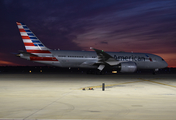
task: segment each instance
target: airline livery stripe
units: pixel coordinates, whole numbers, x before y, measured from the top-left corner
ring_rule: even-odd
[[[25,46],[26,50],[49,50],[45,47],[33,46]]]
[[[29,35],[25,32],[20,32],[21,36],[27,36]]]
[[[21,25],[21,23],[17,22],[16,23],[17,25]]]
[[[35,44],[34,42],[35,47],[36,46],[44,47],[44,45],[42,44]]]
[[[18,25],[18,28],[21,29],[24,27],[22,25]]]
[[[41,43],[37,38],[36,40],[32,40],[33,43]]]
[[[24,30],[27,32],[32,32],[29,30]]]
[[[41,50],[39,47],[35,46],[26,46],[24,47],[28,50]]]
[[[50,51],[46,50],[27,50],[27,52],[34,53],[52,53]]]
[[[36,46],[32,43],[24,43],[25,46]]]
[[[59,61],[54,57],[30,57],[30,60],[35,61]]]
[[[24,26],[22,27],[26,29],[27,28],[28,30],[28,27]]]
[[[52,57],[52,54],[50,53],[31,53],[39,56]]]
[[[33,42],[29,39],[23,39],[23,42],[26,43],[31,43]]]
[[[20,32],[27,32],[23,29],[19,29]]]
[[[35,61],[33,62],[37,62],[45,64],[51,64],[56,63],[56,64],[61,62],[57,61]]]
[[[30,37],[30,39],[37,39],[37,37]]]
[[[30,36],[34,36],[35,38],[35,35],[31,33],[26,33]]]
[[[21,36],[23,40],[24,39],[30,39],[30,37],[28,36]]]

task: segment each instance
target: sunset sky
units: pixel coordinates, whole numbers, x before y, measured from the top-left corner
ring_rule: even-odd
[[[16,66],[17,65],[21,66],[27,65],[32,66],[41,64],[34,63],[17,57],[12,53],[18,53],[19,50],[25,50],[23,43],[16,24],[17,21],[25,23],[34,33],[48,48],[66,50],[91,50],[88,48],[92,47],[106,51],[112,51],[116,52],[120,51],[131,52],[131,51],[136,52],[152,53],[160,56],[164,58],[170,67],[176,66],[176,0],[0,0],[0,7],[1,25],[0,34],[0,65],[12,65]]]

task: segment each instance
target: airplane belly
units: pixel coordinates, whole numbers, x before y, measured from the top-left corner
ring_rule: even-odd
[[[88,60],[83,62],[82,62],[79,67],[86,68],[96,68],[98,67],[93,65],[98,61],[94,60]]]
[[[157,62],[137,62],[136,65],[137,63],[137,68],[140,69],[155,69],[159,67]]]
[[[83,61],[81,60],[77,60],[79,59],[75,60],[77,59],[61,59],[60,62],[62,67],[79,67],[80,65]]]
[[[136,62],[137,68],[138,69],[145,69],[149,66],[144,62]]]
[[[88,60],[87,58],[85,59],[61,59],[59,60],[62,67],[75,67],[90,68],[95,68],[98,66],[93,66],[94,62],[95,63],[97,62],[94,60]]]

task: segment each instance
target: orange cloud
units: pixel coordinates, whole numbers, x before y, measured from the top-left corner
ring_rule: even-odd
[[[19,65],[8,61],[6,61],[0,60],[0,66],[6,66],[7,65],[12,66]]]

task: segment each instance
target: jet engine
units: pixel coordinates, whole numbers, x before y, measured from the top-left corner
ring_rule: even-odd
[[[132,62],[123,62],[118,65],[113,67],[113,69],[114,69],[120,72],[125,73],[126,72],[131,73],[136,71],[137,70],[137,66],[136,63]]]
[[[124,62],[120,63],[119,69],[120,67],[120,72],[135,72],[137,69],[136,63],[132,62]]]

